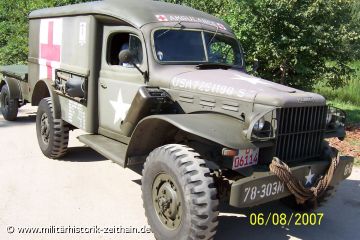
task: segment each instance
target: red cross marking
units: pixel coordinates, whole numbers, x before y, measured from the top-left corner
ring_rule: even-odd
[[[219,23],[217,23],[217,25],[220,29],[225,30],[227,30],[225,26],[223,24]]]
[[[160,21],[168,21],[167,17],[164,15],[156,15],[156,16],[159,22]]]
[[[50,80],[52,77],[52,69],[51,62],[60,62],[60,45],[55,45],[53,40],[54,36],[54,23],[55,22],[51,21],[48,24],[48,43],[46,44],[41,44],[41,58],[46,60],[47,72],[47,76]]]

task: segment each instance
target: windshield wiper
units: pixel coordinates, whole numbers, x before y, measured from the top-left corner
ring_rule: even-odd
[[[182,30],[183,29],[186,27],[183,25],[182,26],[182,21],[177,22],[176,24],[165,31],[158,36],[157,35],[157,39],[164,36],[165,35],[172,30],[174,30],[177,25],[180,25]]]
[[[195,67],[199,70],[203,70],[216,69],[220,69],[227,70],[233,68],[233,66],[228,64],[222,63],[203,63],[198,65]]]
[[[217,26],[216,32],[214,34],[209,42],[208,41],[207,47],[207,49],[218,34],[219,28],[219,26]]]

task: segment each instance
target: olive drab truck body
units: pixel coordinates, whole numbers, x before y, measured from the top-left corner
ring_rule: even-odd
[[[342,110],[327,106],[324,98],[320,95],[299,90],[249,75],[245,70],[242,49],[229,25],[214,16],[183,6],[150,0],[106,0],[33,11],[29,17],[30,25],[28,66],[0,66],[2,76],[1,108],[5,119],[15,120],[18,108],[27,103],[38,106],[36,129],[39,145],[44,155],[50,158],[60,158],[66,154],[70,130],[83,129],[87,134],[77,137],[80,141],[124,167],[143,165],[142,188],[145,212],[156,239],[212,239],[216,232],[219,201],[227,201],[230,205],[242,208],[251,207],[274,200],[295,198],[298,203],[313,202],[333,191],[337,185],[351,174],[354,158],[341,156],[325,140],[334,137],[341,139],[345,137],[345,114]],[[297,195],[290,184],[294,184],[301,194]],[[291,176],[286,179],[296,179],[296,183],[287,180],[281,176]]]

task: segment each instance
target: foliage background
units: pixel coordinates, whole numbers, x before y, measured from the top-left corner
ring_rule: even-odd
[[[354,0],[215,0],[166,0],[170,2],[187,5],[219,17],[229,23],[242,44],[245,50],[249,71],[255,58],[259,61],[259,67],[257,71],[252,73],[273,81],[304,89],[312,89],[320,78],[324,87],[338,88],[346,84],[352,72],[350,63],[356,59],[360,59],[360,12],[360,1]],[[10,64],[25,63],[27,59],[28,14],[33,10],[46,7],[57,6],[82,2],[87,0],[8,0],[0,2],[0,64]]]
[[[86,0],[81,1],[77,0],[8,0],[4,1],[0,1],[0,65],[5,65],[27,63],[28,47],[28,16],[31,11],[42,8],[57,6],[82,2],[85,2]]]

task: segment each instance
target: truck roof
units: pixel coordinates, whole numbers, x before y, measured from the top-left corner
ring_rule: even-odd
[[[34,11],[29,15],[29,19],[34,19],[58,17],[82,15],[103,15],[113,17],[126,22],[137,28],[140,28],[145,25],[150,23],[166,21],[167,22],[176,21],[180,20],[186,22],[187,20],[191,22],[212,23],[219,24],[225,28],[221,28],[221,30],[225,30],[232,32],[230,27],[223,21],[209,14],[196,10],[192,8],[180,5],[158,1],[146,0],[104,0],[102,1],[97,1],[77,4],[60,7],[42,9]]]

